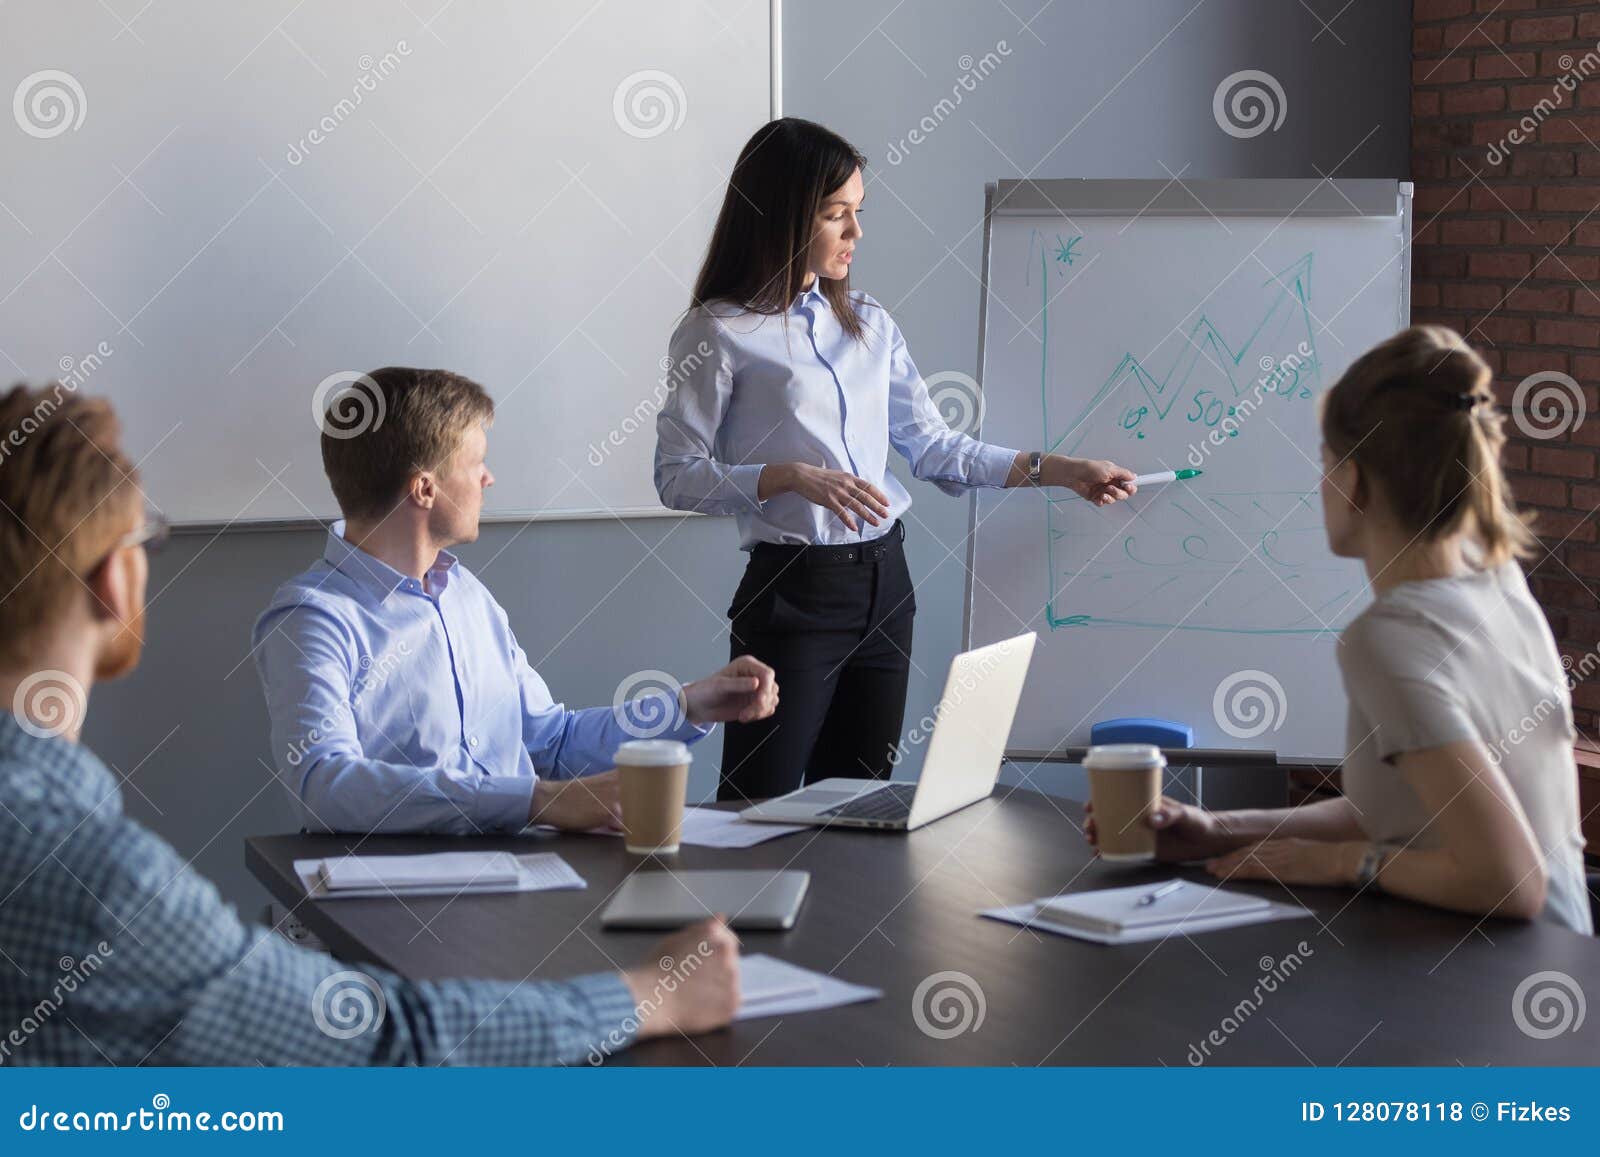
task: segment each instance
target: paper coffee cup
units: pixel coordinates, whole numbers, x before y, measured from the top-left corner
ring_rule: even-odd
[[[685,743],[673,740],[652,739],[624,742],[617,750],[614,761],[619,773],[622,811],[626,851],[635,854],[672,854],[679,849],[691,755]]]
[[[1104,860],[1114,863],[1143,863],[1155,860],[1156,834],[1147,819],[1159,804],[1166,761],[1157,746],[1136,744],[1111,744],[1091,747],[1083,761],[1089,775],[1099,851]]]

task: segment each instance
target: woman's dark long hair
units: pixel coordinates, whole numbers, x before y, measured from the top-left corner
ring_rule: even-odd
[[[761,314],[784,314],[804,287],[817,217],[827,196],[839,189],[866,158],[840,136],[818,124],[798,118],[782,118],[762,125],[743,147],[735,165],[691,299],[693,307],[722,300]],[[840,279],[820,279],[819,287],[845,332],[858,340],[866,331],[851,302],[847,277]]]

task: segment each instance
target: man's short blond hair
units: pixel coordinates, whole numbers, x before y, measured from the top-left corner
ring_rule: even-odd
[[[493,402],[478,382],[445,370],[387,367],[354,377],[329,397],[320,446],[325,470],[337,502],[346,518],[382,519],[402,502],[412,479],[420,472],[439,470],[459,446],[470,426],[490,423],[494,414]]]
[[[137,471],[120,448],[120,425],[108,400],[77,395],[73,387],[57,382],[34,390],[19,384],[0,398],[0,663],[25,664],[36,636],[58,621],[82,588],[82,581],[127,530],[141,502]]]

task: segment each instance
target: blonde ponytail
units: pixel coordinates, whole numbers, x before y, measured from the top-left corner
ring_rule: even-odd
[[[1535,541],[1528,519],[1518,513],[1500,459],[1506,441],[1503,416],[1495,408],[1489,367],[1454,330],[1438,326],[1416,326],[1401,332],[1360,357],[1322,398],[1323,439],[1337,460],[1354,459],[1364,480],[1376,486],[1403,529],[1424,543],[1465,531],[1476,540],[1484,566],[1492,566],[1529,554]]]

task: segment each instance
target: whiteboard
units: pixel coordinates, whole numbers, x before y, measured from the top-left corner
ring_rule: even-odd
[[[699,0],[693,5],[617,0],[577,4],[363,0],[299,5],[281,0],[169,0],[142,7],[13,0],[4,7],[0,69],[14,112],[0,128],[0,368],[37,382],[60,376],[115,400],[152,497],[178,522],[226,524],[324,518],[337,512],[321,468],[314,398],[329,377],[394,364],[449,368],[482,382],[498,405],[488,463],[498,479],[484,507],[491,518],[661,511],[651,478],[654,413],[665,394],[667,338],[684,308],[739,146],[771,113],[772,7],[767,0]]]
[[[1063,491],[982,491],[974,497],[967,631],[973,646],[1034,629],[1042,636],[1010,742],[1013,750],[1047,751],[1088,742],[1091,724],[1111,717],[1150,716],[1188,723],[1199,747],[1276,752],[1281,757],[1326,757],[1344,751],[1345,702],[1334,655],[1338,631],[1367,604],[1365,573],[1358,562],[1333,556],[1326,543],[1318,491],[1320,442],[1315,399],[1360,354],[1407,323],[1407,197],[1396,182],[1355,182],[1345,191],[1323,182],[1216,182],[1183,191],[1160,182],[1038,182],[1019,195],[1014,182],[991,194],[1003,207],[989,213],[982,351],[983,437],[995,443],[1117,461],[1139,473],[1197,467],[1198,479],[1145,487],[1128,502],[1100,510]]]

